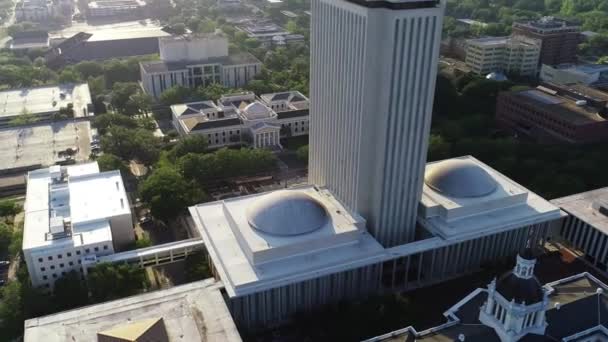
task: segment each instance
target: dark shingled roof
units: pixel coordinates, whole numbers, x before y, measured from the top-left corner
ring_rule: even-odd
[[[535,276],[529,279],[519,278],[511,271],[504,275],[498,280],[496,289],[503,297],[509,301],[514,300],[518,303],[525,302],[527,305],[540,302],[543,300],[544,294],[541,284]]]
[[[286,92],[282,93],[278,93],[273,96],[271,100],[273,101],[284,100],[288,99],[291,94],[292,93]]]
[[[277,112],[278,119],[285,119],[297,117],[308,116],[309,114],[309,109],[303,109],[299,110],[294,110],[279,112]]]
[[[202,130],[206,129],[222,127],[240,125],[241,123],[240,119],[238,118],[229,118],[231,119],[218,120],[214,120],[203,122],[201,122],[195,125],[191,130],[191,131]]]

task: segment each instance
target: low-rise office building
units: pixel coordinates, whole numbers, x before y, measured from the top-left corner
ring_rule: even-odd
[[[582,65],[568,64],[563,64],[554,66],[542,64],[540,75],[542,81],[565,85],[575,83],[582,84],[588,86],[603,86],[608,84],[608,65],[602,64],[586,64]]]
[[[541,48],[540,41],[523,37],[510,37],[491,37],[466,40],[466,57],[465,61],[474,73],[484,76],[492,72],[498,71],[502,72],[513,73],[524,76],[531,76],[536,75]]]
[[[199,342],[240,342],[241,338],[223,299],[220,283],[209,279],[107,302],[45,316],[25,320],[24,342],[30,342],[97,341],[101,342],[134,341],[174,342],[178,341]]]
[[[126,15],[135,16],[142,13],[146,5],[146,2],[142,0],[96,0],[88,3],[88,17],[99,17],[122,16]]]
[[[575,143],[591,143],[605,140],[608,136],[608,125],[606,104],[608,103],[608,94],[582,85],[573,84],[564,86],[550,83],[546,83],[534,89],[505,92],[499,94],[497,103],[496,118],[499,124],[510,131],[541,141]]]
[[[542,246],[553,224],[558,224],[564,214],[555,206],[472,157],[468,156],[427,164],[422,199],[419,205],[418,225],[416,241],[389,248],[383,247],[367,230],[365,220],[357,213],[347,209],[329,189],[310,185],[206,203],[189,208],[192,218],[203,239],[212,263],[214,275],[224,283],[229,307],[236,321],[252,327],[282,320],[297,312],[342,299],[357,298],[369,293],[404,291],[436,283],[478,270],[482,265],[513,256],[525,246]]]
[[[97,162],[90,163],[64,167],[54,166],[29,172],[27,178],[27,190],[24,208],[25,213],[23,235],[23,253],[32,284],[37,287],[52,289],[55,281],[70,271],[78,271],[85,277],[88,265],[95,264],[98,256],[110,255],[127,247],[134,241],[134,232],[130,207],[120,171],[100,172]]]
[[[94,116],[94,110],[88,85],[86,82],[81,84],[64,84],[53,86],[45,86],[29,88],[15,89],[0,91],[0,127],[15,125],[22,125],[21,121],[17,120],[20,116],[26,115],[30,116],[36,122],[66,119],[71,118],[81,118]],[[27,120],[28,123],[33,120]]]
[[[282,93],[262,94],[259,99],[252,93],[233,94],[221,96],[217,104],[209,101],[181,104],[171,106],[173,123],[180,135],[201,134],[207,137],[209,146],[215,148],[246,143],[257,148],[281,148],[280,139],[286,137],[308,135],[309,100],[303,95],[297,91],[281,92]]]
[[[159,39],[160,61],[140,62],[141,83],[144,89],[149,95],[158,98],[165,90],[175,86],[181,86],[192,88],[209,85],[213,83],[220,83],[227,87],[236,88],[244,86],[261,71],[262,63],[250,53],[229,54],[228,49],[228,40],[222,35],[214,34],[203,36],[174,36]]]

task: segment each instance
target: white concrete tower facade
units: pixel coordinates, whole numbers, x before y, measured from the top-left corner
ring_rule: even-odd
[[[444,0],[397,0],[393,1],[373,0],[312,0],[310,149],[309,183],[327,187],[351,209],[360,213],[367,221],[370,232],[386,247],[414,241],[417,208],[421,196],[432,110],[444,8]]]

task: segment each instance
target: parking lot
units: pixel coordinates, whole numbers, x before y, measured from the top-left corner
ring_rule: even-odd
[[[76,161],[83,161],[88,159],[90,152],[91,131],[90,122],[86,121],[78,122],[60,122],[48,124],[4,129],[0,129],[0,161],[0,171],[38,165],[46,166],[65,161],[69,158],[65,152],[70,149],[76,152],[72,158]]]

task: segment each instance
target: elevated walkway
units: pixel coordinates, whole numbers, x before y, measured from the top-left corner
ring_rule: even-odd
[[[97,258],[97,262],[122,263],[136,264],[141,267],[155,266],[172,263],[184,259],[190,254],[200,251],[204,248],[204,241],[200,238],[194,238],[140,249],[123,252]]]

